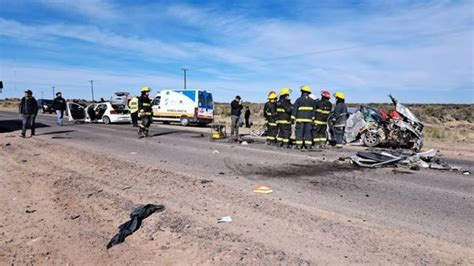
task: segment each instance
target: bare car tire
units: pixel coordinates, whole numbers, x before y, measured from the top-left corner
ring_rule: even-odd
[[[380,143],[380,139],[378,135],[376,133],[368,131],[362,135],[362,139],[365,146],[370,147],[374,147],[379,145]]]
[[[185,116],[183,116],[182,118],[181,116],[180,122],[182,126],[188,126],[189,124],[189,118]]]
[[[104,124],[110,124],[111,122],[109,117],[105,116],[104,115],[102,119]]]

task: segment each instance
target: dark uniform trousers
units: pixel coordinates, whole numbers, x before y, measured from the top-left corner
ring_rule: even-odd
[[[295,131],[296,137],[296,145],[303,146],[301,145],[310,146],[312,145],[312,130],[313,126],[312,122],[298,122],[298,118],[297,120],[296,125],[296,133]]]

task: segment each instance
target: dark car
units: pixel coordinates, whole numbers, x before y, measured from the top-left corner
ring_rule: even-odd
[[[37,100],[38,106],[38,108],[40,111],[41,109],[43,113],[53,113],[54,111],[53,107],[52,109],[53,100],[45,99],[39,99]]]

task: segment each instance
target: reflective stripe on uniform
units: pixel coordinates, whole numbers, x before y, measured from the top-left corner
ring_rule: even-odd
[[[289,139],[284,139],[283,137],[282,142],[287,143],[289,143]]]
[[[313,109],[313,107],[302,106],[298,108],[298,111],[312,111]]]
[[[278,111],[276,112],[284,112],[282,113],[287,112],[284,110],[286,109],[280,108],[275,109]]]
[[[277,123],[273,123],[269,122],[268,125],[271,126],[277,126]]]
[[[314,124],[321,125],[327,125],[327,122],[322,121],[318,120],[316,120],[315,119]]]
[[[150,106],[150,103],[142,103],[142,106]]]
[[[317,112],[324,114],[328,114],[332,111],[327,111],[320,109],[316,109],[316,113]]]
[[[312,141],[305,140],[304,143],[304,144],[311,145],[312,143]]]
[[[314,138],[313,141],[316,142],[324,142],[328,139],[326,138]]]
[[[276,138],[272,136],[267,136],[267,138],[266,136],[267,140],[275,140]]]
[[[302,145],[303,143],[303,141],[301,140],[297,140],[296,143],[298,145]]]
[[[276,123],[279,124],[289,124],[292,122],[285,120],[277,120]]]
[[[312,120],[313,119],[305,118],[298,118],[297,117],[296,122],[310,122],[311,124]]]
[[[297,118],[295,116],[291,116],[291,120],[292,118],[293,120]]]
[[[266,112],[266,115],[271,116],[273,114],[270,112]]]

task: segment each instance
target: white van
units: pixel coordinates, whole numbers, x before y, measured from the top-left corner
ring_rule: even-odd
[[[202,90],[164,90],[160,91],[152,101],[153,119],[156,121],[160,121],[165,123],[176,122],[180,122],[184,127],[191,123],[195,123],[199,125],[205,125],[213,122],[214,116],[214,106],[212,93]]]

